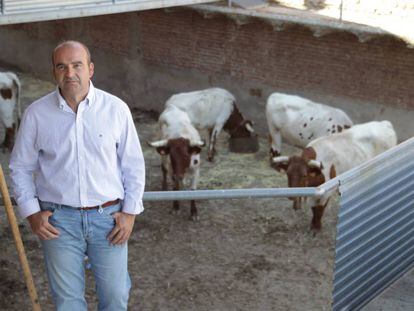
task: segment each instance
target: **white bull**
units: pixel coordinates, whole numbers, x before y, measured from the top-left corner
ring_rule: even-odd
[[[283,170],[287,173],[289,187],[316,187],[344,172],[372,158],[397,144],[397,136],[392,125],[389,121],[375,121],[357,125],[341,133],[322,137],[310,142],[303,151],[301,156],[279,156],[273,158],[273,165],[276,170]],[[321,229],[321,219],[329,198],[329,194],[320,198],[308,198],[308,205],[312,206],[313,216],[311,227],[316,231]],[[301,198],[294,198],[294,208],[297,209],[301,207]]]
[[[162,156],[162,163],[161,167],[163,176],[162,189],[167,191],[167,175],[171,178],[174,184],[174,190],[179,190],[184,186],[188,185],[191,190],[196,190],[199,176],[200,158],[201,147],[205,144],[200,138],[198,131],[193,126],[187,114],[176,107],[172,106],[166,108],[160,116],[158,121],[160,127],[162,140],[147,143],[152,147],[156,148],[157,152]],[[191,220],[198,220],[198,215],[195,200],[191,200]],[[179,207],[179,201],[173,201],[173,211],[178,213]]]
[[[289,143],[298,147],[303,148],[311,141],[320,137],[337,133],[352,126],[353,123],[346,113],[339,109],[311,101],[311,100],[297,96],[279,93],[273,93],[268,97],[266,108],[266,115],[269,131],[271,143],[271,147],[270,152],[273,157],[281,154],[282,136]]]
[[[18,77],[14,73],[10,72],[0,72],[0,117],[1,121],[5,127],[5,132],[6,132],[4,140],[2,144],[3,149],[7,148],[9,151],[13,148],[15,133],[19,124],[21,117],[20,99],[21,95],[21,88],[20,83]]]
[[[208,160],[211,161],[214,159],[216,139],[223,128],[232,138],[251,137],[254,132],[251,120],[245,120],[243,116],[238,109],[235,103],[235,98],[231,93],[224,89],[220,88],[210,88],[203,90],[177,94],[170,97],[166,103],[166,107],[171,106],[176,106],[187,113],[193,125],[199,130],[207,129],[209,132],[208,155]]]

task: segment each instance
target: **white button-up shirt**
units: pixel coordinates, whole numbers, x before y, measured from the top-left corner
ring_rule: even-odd
[[[145,182],[145,169],[144,160],[139,140],[129,108],[121,99],[96,88],[90,82],[90,90],[85,100],[80,103],[75,114],[62,97],[58,89],[31,104],[25,111],[17,136],[10,163],[12,184],[21,216],[26,217],[40,211],[38,200],[78,207],[96,206],[118,198],[123,200],[123,213],[138,214],[143,211],[142,199]]]

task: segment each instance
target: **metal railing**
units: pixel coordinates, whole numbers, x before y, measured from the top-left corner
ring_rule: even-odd
[[[294,188],[262,188],[240,189],[207,190],[177,191],[158,191],[144,192],[143,201],[183,200],[200,200],[223,199],[239,199],[244,198],[248,199],[259,198],[284,197],[307,197],[314,196],[319,197],[326,194],[328,192],[335,190],[338,186],[338,181],[335,179],[328,182],[318,187]]]

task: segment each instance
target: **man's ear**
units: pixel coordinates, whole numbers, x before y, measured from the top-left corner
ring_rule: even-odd
[[[156,147],[156,151],[161,155],[168,155],[169,153],[169,147],[167,146],[163,146],[159,147]]]
[[[91,62],[89,65],[89,78],[91,79],[93,77],[94,73],[94,63]]]

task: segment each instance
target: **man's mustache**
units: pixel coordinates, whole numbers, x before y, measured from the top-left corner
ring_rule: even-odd
[[[65,77],[64,82],[79,82],[79,79],[76,79],[66,78]]]

